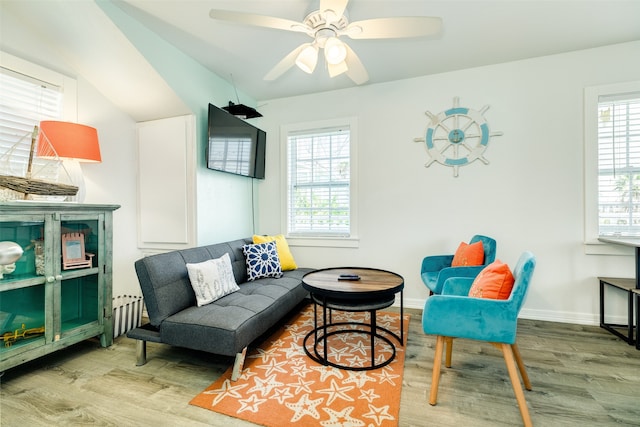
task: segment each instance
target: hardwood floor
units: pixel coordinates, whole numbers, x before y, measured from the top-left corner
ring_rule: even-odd
[[[232,359],[150,343],[147,350],[148,363],[141,367],[135,367],[135,341],[120,336],[110,348],[100,348],[97,340],[90,340],[8,371],[1,378],[0,401],[0,425],[7,427],[82,425],[111,426],[252,426],[252,424],[189,405],[189,401],[217,378],[232,363]],[[534,426],[640,426],[640,351],[600,328],[539,321],[520,320],[518,333],[520,350],[534,389],[525,393]],[[489,344],[465,340],[454,340],[453,367],[442,369],[437,406],[429,406],[427,401],[436,338],[422,334],[420,310],[407,310],[411,316],[400,411],[400,426],[510,426],[523,424],[500,351]]]

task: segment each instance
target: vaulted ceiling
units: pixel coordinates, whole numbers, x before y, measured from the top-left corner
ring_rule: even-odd
[[[640,1],[527,1],[517,0],[507,1],[351,0],[347,6],[350,21],[393,16],[435,16],[443,19],[443,31],[436,36],[410,39],[358,40],[344,39],[358,55],[370,75],[369,84],[389,81],[594,47],[640,39]],[[238,86],[256,99],[267,99],[354,86],[353,82],[343,74],[331,80],[320,62],[312,76],[294,66],[276,81],[267,82],[262,79],[284,56],[302,43],[311,41],[306,34],[275,30],[214,20],[208,17],[210,8],[247,12],[301,21],[319,3],[306,0],[254,1],[240,0],[230,1],[126,0],[122,6],[130,14],[224,78],[233,78]]]

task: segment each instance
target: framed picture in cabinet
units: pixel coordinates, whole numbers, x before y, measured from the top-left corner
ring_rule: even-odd
[[[92,265],[94,254],[88,253],[85,252],[85,238],[83,233],[67,233],[62,235],[62,266],[64,270],[81,268],[92,267]]]

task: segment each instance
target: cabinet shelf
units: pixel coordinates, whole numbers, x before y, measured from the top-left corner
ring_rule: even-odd
[[[29,350],[41,348],[45,343],[45,338],[42,336],[38,337],[32,337],[24,339],[20,339],[14,342],[13,342],[11,346],[5,346],[4,344],[0,344],[0,355],[4,356],[5,353],[23,353]]]
[[[17,202],[0,203],[0,241],[5,240],[16,242],[23,248],[23,255],[15,264],[15,270],[0,279],[0,333],[15,337],[10,346],[0,343],[0,372],[91,337],[99,337],[102,346],[110,346],[113,340],[112,313],[112,259],[112,212],[120,206],[114,205],[91,205],[56,203]],[[73,270],[62,270],[62,234],[69,232],[83,234],[86,251],[94,254],[92,266]],[[35,336],[20,336],[22,330],[44,327],[44,331],[31,331]]]

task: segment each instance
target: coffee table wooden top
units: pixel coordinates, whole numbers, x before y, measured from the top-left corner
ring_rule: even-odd
[[[304,288],[313,294],[320,295],[338,297],[347,297],[368,298],[380,295],[390,295],[401,291],[404,286],[404,281],[403,277],[395,273],[383,270],[370,268],[348,267],[341,267],[339,268],[330,268],[318,270],[308,273],[302,278]],[[341,274],[352,274],[360,276],[360,280],[337,280]]]

